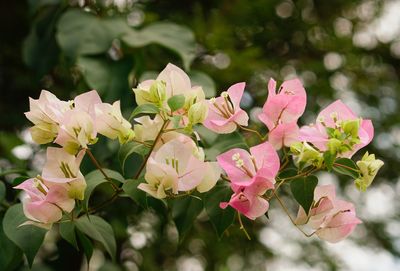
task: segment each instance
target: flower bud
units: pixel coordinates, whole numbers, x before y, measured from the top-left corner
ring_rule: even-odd
[[[355,180],[355,184],[358,189],[362,191],[366,191],[366,188],[370,186],[374,179],[378,171],[384,164],[383,160],[376,159],[374,154],[369,155],[369,154],[370,153],[366,152],[360,161],[357,162],[357,166],[359,167],[361,177]]]
[[[208,107],[206,103],[204,102],[200,102],[193,104],[190,108],[188,114],[188,116],[190,124],[195,125],[193,124],[202,123],[207,117],[208,111]]]
[[[293,154],[293,158],[296,165],[299,166],[301,163],[306,166],[311,165],[318,166],[316,167],[320,166],[323,160],[323,155],[306,142],[300,143],[302,142],[298,142],[291,145],[290,149]]]
[[[46,144],[52,142],[56,138],[57,134],[58,126],[54,124],[48,123],[41,123],[30,128],[30,131],[33,141],[37,143],[38,144]]]
[[[141,84],[139,84],[138,88],[134,89],[133,90],[135,94],[136,102],[138,105],[147,104],[154,104],[158,106],[162,106],[164,102],[167,98],[166,91],[166,85],[164,81],[158,81],[148,80],[150,81],[146,81]]]

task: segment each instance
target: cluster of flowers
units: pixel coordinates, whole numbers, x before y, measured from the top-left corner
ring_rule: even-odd
[[[62,212],[70,212],[74,207],[75,199],[82,200],[86,183],[78,168],[89,145],[96,143],[98,133],[112,139],[118,139],[121,144],[134,140],[139,143],[151,145],[150,152],[145,160],[144,182],[137,187],[158,199],[175,196],[180,193],[189,194],[195,191],[203,193],[213,188],[224,172],[223,179],[229,181],[233,193],[229,202],[221,202],[220,208],[232,207],[250,219],[256,219],[268,211],[271,192],[275,192],[278,175],[287,166],[286,162],[281,165],[278,150],[283,149],[289,153],[299,172],[308,167],[315,171],[325,168],[325,158],[327,153],[334,158],[350,158],[356,151],[369,144],[373,137],[372,121],[359,118],[339,100],[331,104],[319,114],[316,123],[299,128],[297,122],[305,110],[307,99],[305,90],[298,79],[286,81],[276,91],[276,83],[272,78],[268,85],[268,97],[259,118],[270,131],[264,138],[256,131],[262,142],[250,148],[250,154],[247,150],[235,148],[217,156],[217,162],[205,161],[204,151],[199,145],[200,138],[193,128],[196,124],[202,124],[211,131],[221,134],[232,133],[238,129],[253,130],[246,128],[250,118],[240,106],[246,83],[237,83],[216,98],[206,99],[201,87],[193,86],[187,74],[176,66],[168,64],[155,80],[148,80],[141,83],[134,90],[137,106],[151,105],[159,110],[153,119],[147,115],[135,118],[133,127],[121,114],[119,101],[112,104],[103,103],[95,90],[79,95],[72,101],[65,102],[44,90],[39,99],[30,101],[30,111],[25,114],[34,125],[31,129],[32,138],[39,144],[54,142],[63,148],[48,147],[47,152],[47,162],[41,176],[28,180],[16,187],[27,192],[23,203],[26,216],[33,221],[44,223],[53,223],[61,219]],[[317,186],[310,210],[299,209],[296,224],[310,226],[320,238],[332,242],[336,242],[348,236],[359,222],[352,204],[335,198],[334,186]],[[357,162],[359,178],[355,180],[356,186],[364,191],[372,182],[383,162],[366,153],[361,161]]]

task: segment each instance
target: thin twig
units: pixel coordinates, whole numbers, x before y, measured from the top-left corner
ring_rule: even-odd
[[[275,192],[274,190],[273,193],[273,194],[277,199],[282,208],[286,214],[287,215],[294,226],[307,237],[311,237],[315,232],[308,234],[301,229],[295,222],[293,218],[291,216],[287,208]]]
[[[113,182],[109,176],[108,176],[99,163],[94,156],[90,150],[91,149],[86,148],[85,150],[87,154],[88,154],[91,159],[93,163],[99,170],[103,175],[108,182],[110,183],[114,190],[114,191],[118,191],[119,189]]]
[[[237,124],[242,130],[246,131],[251,132],[257,135],[262,142],[265,138],[256,130],[245,127],[238,124]]]
[[[165,120],[162,126],[153,143],[152,146],[151,146],[148,154],[143,161],[139,169],[134,178],[135,179],[139,178],[142,172],[146,165],[149,158],[157,143],[164,131],[164,128],[169,124],[169,120]]]
[[[239,224],[240,224],[240,230],[242,230],[245,234],[249,241],[250,239],[251,241],[251,238],[248,233],[243,224],[241,218],[241,214],[238,212],[237,212]]]

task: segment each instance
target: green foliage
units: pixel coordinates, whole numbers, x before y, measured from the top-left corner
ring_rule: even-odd
[[[156,105],[152,104],[143,104],[136,107],[135,108],[132,112],[129,118],[129,120],[131,120],[137,116],[141,114],[157,114],[161,111],[160,110]]]
[[[171,110],[173,112],[177,110],[182,108],[184,106],[185,102],[185,96],[183,95],[175,95],[168,99],[167,103]]]
[[[204,194],[203,199],[204,197],[204,205],[205,209],[216,232],[220,239],[224,233],[232,224],[234,220],[235,216],[235,210],[232,208],[227,208],[223,209],[219,206],[221,202],[228,202],[232,194],[232,190],[229,186],[222,184],[216,186],[210,191]]]
[[[325,151],[327,152],[324,152],[323,156],[325,165],[329,172],[330,171],[331,171],[336,158],[336,153],[333,153],[329,151]]]
[[[125,172],[125,163],[128,157],[134,153],[136,153],[142,156],[146,155],[149,151],[149,148],[140,143],[136,142],[128,142],[128,143],[121,145],[118,155],[118,158],[123,172]]]
[[[87,185],[84,196],[83,205],[83,207],[86,211],[88,208],[89,202],[91,195],[95,189],[97,187],[102,184],[110,181],[114,181],[122,183],[125,181],[123,176],[119,173],[118,172],[106,169],[103,169],[103,170],[111,180],[107,180],[100,170],[96,170],[91,172],[85,176],[85,178]]]
[[[314,196],[314,190],[318,183],[318,178],[315,176],[311,175],[309,176],[296,178],[290,182],[290,188],[293,195],[295,199],[303,208],[307,214],[309,213],[311,205],[312,205]]]
[[[76,249],[78,250],[78,245],[76,237],[75,229],[76,227],[74,223],[75,222],[67,221],[69,222],[60,223],[59,228],[59,232],[62,238],[66,240],[69,243]]]
[[[191,195],[188,196],[171,200],[171,213],[179,234],[179,239],[182,241],[185,236],[191,228],[193,224],[197,217],[203,209],[203,203],[201,199],[197,197]]]
[[[80,246],[82,249],[85,255],[87,262],[88,264],[93,254],[93,245],[89,238],[82,233],[81,231],[77,230],[76,229],[76,233],[79,241]]]
[[[116,252],[116,243],[113,230],[110,224],[108,224],[105,220],[100,217],[92,215],[87,216],[82,216],[75,221],[76,227],[82,232],[94,240],[100,242],[104,247],[113,260],[115,260]]]
[[[133,179],[128,180],[123,184],[122,188],[127,195],[132,199],[134,200],[136,204],[137,204],[143,208],[147,208],[148,207],[147,202],[147,194],[143,191],[137,188],[139,184],[144,182],[146,181],[142,178],[137,180]]]
[[[341,174],[349,176],[355,179],[356,179],[360,176],[359,169],[354,161],[350,159],[346,158],[338,158],[334,163],[332,169],[333,167],[333,170]]]
[[[200,130],[200,135],[205,138],[206,138],[205,147],[206,147],[205,151],[207,159],[211,160],[215,160],[216,156],[231,149],[235,148],[239,148],[248,149],[247,143],[245,141],[244,137],[238,132],[234,132],[230,134],[221,134],[216,137],[208,137],[211,140],[207,140],[207,137],[206,133],[213,133],[206,129]]]
[[[4,217],[3,222],[3,228],[5,235],[21,249],[26,256],[29,264],[31,266],[36,255],[43,242],[47,230],[36,226],[28,225],[20,226],[28,220],[23,213],[22,204],[17,204],[10,207],[7,211]]]
[[[129,90],[128,76],[132,69],[133,64],[131,59],[123,59],[116,61],[111,60],[101,56],[82,56],[77,59],[77,64],[81,71],[89,87],[98,91],[100,95],[111,101],[120,99],[123,94]]]
[[[140,30],[133,30],[122,37],[122,41],[126,43],[130,47],[136,48],[139,47],[143,47],[153,43],[158,44],[175,52],[182,58],[185,69],[189,69],[190,65],[195,57],[195,40],[193,32],[187,27],[171,23],[166,23],[158,22],[147,26]]]
[[[6,193],[6,188],[4,183],[0,181],[0,202],[1,202],[5,199]]]
[[[22,259],[22,253],[21,251],[5,234],[2,226],[0,224],[0,265],[3,271],[4,270],[15,270],[16,268],[20,263]],[[0,223],[3,219],[3,215],[0,215]]]
[[[203,89],[206,97],[207,98],[215,97],[216,95],[216,87],[215,83],[211,77],[205,73],[204,72],[192,70],[188,74],[191,80],[193,86],[202,86]]]

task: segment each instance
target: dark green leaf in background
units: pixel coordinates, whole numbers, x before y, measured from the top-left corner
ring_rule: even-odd
[[[349,176],[355,179],[356,179],[360,176],[359,169],[354,161],[350,159],[346,158],[340,158],[336,160],[333,165],[333,170],[341,174]]]
[[[313,202],[314,196],[314,190],[318,183],[318,179],[316,176],[310,175],[311,176],[297,178],[291,181],[290,184],[291,191],[295,199],[303,208],[307,214],[309,214],[308,213]]]
[[[3,228],[5,233],[8,238],[12,241],[23,251],[27,258],[29,265],[32,266],[33,261],[39,249],[43,242],[47,230],[31,225],[19,226],[28,220],[23,213],[22,204],[17,204],[10,207],[7,211],[3,220]]]

